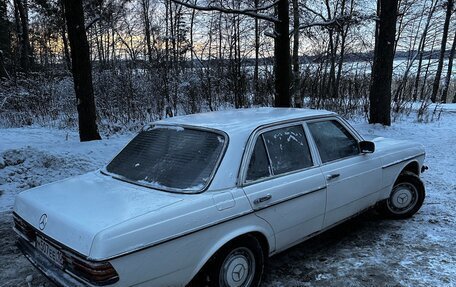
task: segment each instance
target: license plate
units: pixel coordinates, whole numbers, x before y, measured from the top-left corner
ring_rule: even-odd
[[[61,267],[63,266],[63,256],[62,252],[50,244],[42,238],[38,236],[37,235],[36,242],[36,248],[41,252],[54,263]]]

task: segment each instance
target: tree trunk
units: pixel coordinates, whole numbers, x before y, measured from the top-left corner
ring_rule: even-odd
[[[68,70],[71,70],[71,61],[69,49],[68,44],[67,33],[66,28],[65,11],[64,6],[62,1],[60,2],[61,8],[61,12],[62,24],[61,31],[60,29],[63,44],[64,52],[64,57],[66,65]]]
[[[149,11],[149,7],[150,5],[149,0],[144,0],[141,2],[142,8],[144,25],[147,51],[148,60],[151,65],[152,62],[152,50],[151,41],[150,28]]]
[[[342,72],[344,60],[346,44],[346,40],[349,30],[350,26],[348,24],[347,27],[343,28],[341,32],[341,38],[340,53],[337,66],[337,72],[336,79],[335,81],[333,94],[334,98],[338,98],[339,96],[339,88]],[[353,12],[354,6],[354,0],[351,0],[350,5],[350,14],[354,13]],[[345,0],[342,3],[342,7],[341,9],[342,13],[345,13]]]
[[[257,105],[261,103],[261,101],[259,91],[259,49],[260,45],[259,40],[259,19],[255,18],[254,20],[255,22],[255,54],[254,73],[253,77],[254,85],[254,104]],[[259,0],[255,0],[254,2],[255,8],[258,8],[259,2]]]
[[[5,58],[9,57],[10,52],[11,48],[10,33],[9,26],[9,22],[7,18],[7,4],[6,0],[0,0],[0,78],[2,77],[9,78],[5,65]]]
[[[333,29],[329,29],[328,33],[329,41],[328,48],[328,52],[325,54],[329,55],[330,67],[328,79],[328,83],[325,86],[325,88],[324,93],[326,98],[333,97],[333,87],[335,80],[335,62],[337,47],[335,44],[338,40],[334,41],[334,31]],[[328,21],[329,21],[336,17],[332,15],[331,9],[330,5],[329,0],[325,0],[325,3],[328,17]],[[325,72],[326,74],[326,69]]]
[[[10,35],[9,22],[7,16],[7,1],[5,0],[0,0],[0,50],[3,51],[3,55],[5,56],[10,53],[11,46]]]
[[[425,67],[424,75],[421,86],[420,90],[420,94],[419,98],[421,101],[424,100],[426,101],[429,100],[430,96],[426,95],[425,94],[427,80],[429,75],[429,71],[432,64],[433,57],[432,56],[434,52],[434,48],[436,40],[437,37],[435,33],[434,33],[432,37],[432,43],[427,47],[431,47],[431,49],[427,58],[426,69]]]
[[[27,72],[29,71],[32,58],[28,27],[28,14],[27,1],[21,0],[14,0],[15,7],[16,11],[16,17],[19,16],[20,29],[21,30],[17,32],[20,34],[20,44],[21,50],[20,59],[21,67],[22,71]]]
[[[446,16],[444,24],[441,45],[438,65],[436,73],[433,84],[433,88],[431,96],[431,101],[434,103],[437,99],[437,95],[439,88],[445,53],[446,45],[448,34],[449,24],[453,8],[454,0],[448,0],[447,5]]]
[[[376,39],[376,45],[374,55],[374,61],[372,71],[372,82],[370,90],[370,114],[369,123],[379,123],[385,125],[391,125],[391,90],[392,72],[394,56],[394,48],[397,14],[398,0],[380,0],[380,9],[378,33],[378,39]]]
[[[95,105],[92,81],[92,75],[88,43],[85,29],[83,8],[82,4],[82,0],[64,0],[65,14],[68,30],[69,43],[71,48],[72,68],[74,82],[74,86],[77,100],[77,108],[79,120],[79,133],[81,141],[97,140],[101,139],[96,122],[96,109]]]
[[[423,59],[426,40],[429,28],[430,22],[437,6],[438,0],[433,0],[431,4],[431,6],[427,20],[421,37],[420,42],[418,49],[419,56],[418,65],[415,78],[413,92],[413,101],[416,101],[418,97],[418,93],[421,73]],[[424,11],[423,9],[423,13],[424,15]]]
[[[290,107],[290,66],[289,47],[290,49],[289,30],[289,5],[288,0],[279,0],[277,7],[277,13],[279,21],[275,23],[275,30],[276,34],[275,41],[275,49],[274,53],[275,57],[275,107]]]
[[[300,78],[299,55],[299,32],[300,34],[299,27],[300,23],[299,18],[299,11],[298,0],[293,0],[293,55],[292,59],[293,71],[293,90],[294,106],[300,108],[303,106],[301,97],[300,92]]]
[[[195,71],[194,70],[194,54],[193,56],[194,50],[194,27],[195,11],[197,10],[193,9],[192,10],[190,24],[190,63],[191,72]]]
[[[11,79],[6,69],[5,65],[4,56],[3,56],[4,54],[2,50],[0,50],[0,79],[3,78]]]
[[[446,103],[447,100],[448,90],[450,83],[452,71],[453,64],[453,60],[455,55],[456,41],[456,31],[453,40],[453,42],[448,60],[449,60],[446,78],[445,79],[444,87],[443,88],[441,101],[442,103]],[[455,100],[456,99],[453,99],[453,103]]]

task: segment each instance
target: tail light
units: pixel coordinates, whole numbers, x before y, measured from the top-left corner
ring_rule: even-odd
[[[30,225],[20,218],[14,214],[13,215],[14,227],[19,234],[26,239],[31,242],[35,241],[36,237],[36,233],[34,229]]]
[[[111,264],[107,261],[92,261],[84,259],[70,251],[57,245],[57,243],[53,243],[63,254],[64,265],[60,267],[75,277],[86,281],[92,284],[92,285],[101,286],[112,284],[119,280],[118,274]],[[27,240],[32,244],[36,241],[37,231],[29,224],[15,214],[13,214],[14,226],[20,236]]]
[[[106,261],[101,261],[99,262],[86,260],[73,255],[73,254],[65,252],[65,259],[66,263],[65,269],[70,273],[94,285],[101,286],[112,284],[118,281],[119,279],[118,273],[116,271],[110,263]]]

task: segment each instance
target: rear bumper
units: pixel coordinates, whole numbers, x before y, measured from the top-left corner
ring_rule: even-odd
[[[72,277],[61,269],[58,268],[43,255],[39,252],[28,242],[22,238],[18,238],[18,240],[16,244],[21,251],[25,256],[41,273],[58,286],[67,287],[81,287],[88,286],[87,283],[83,283]]]

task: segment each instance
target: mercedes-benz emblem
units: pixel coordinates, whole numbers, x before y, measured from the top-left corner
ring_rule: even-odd
[[[46,227],[47,221],[47,216],[48,215],[44,214],[40,217],[39,224],[39,229],[42,230]]]
[[[232,274],[232,277],[233,281],[238,282],[243,278],[245,272],[245,268],[242,264],[238,264],[238,265],[234,267]]]
[[[400,203],[398,204],[402,204],[407,200],[408,196],[405,194],[402,194],[398,196],[397,201]]]

